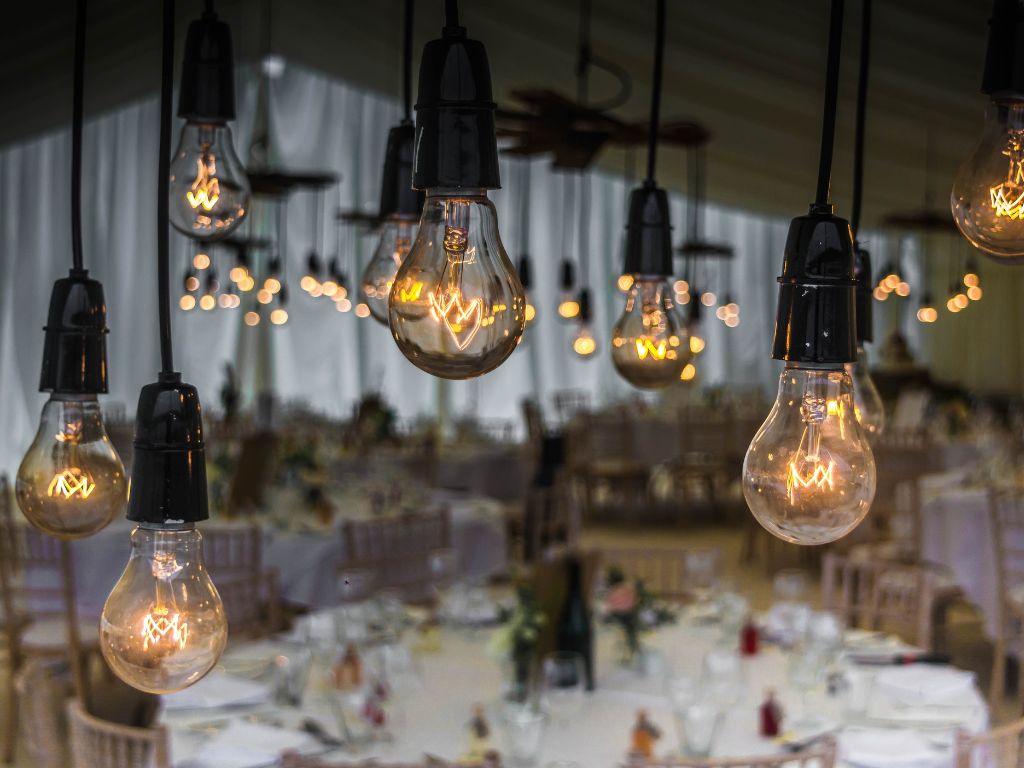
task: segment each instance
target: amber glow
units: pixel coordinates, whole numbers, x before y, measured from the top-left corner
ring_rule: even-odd
[[[96,487],[95,483],[90,481],[89,476],[76,467],[72,467],[54,475],[47,489],[47,495],[51,497],[59,497],[65,499],[71,499],[77,496],[82,499],[86,499],[92,494]]]
[[[200,308],[205,311],[209,311],[215,308],[216,304],[216,298],[211,294],[204,294],[199,301]]]
[[[979,301],[983,296],[983,289],[979,286],[972,286],[967,289],[967,294],[968,298],[972,301]]]
[[[199,252],[194,255],[193,260],[193,266],[199,270],[204,270],[210,266],[211,261],[209,255],[204,252]]]
[[[680,374],[680,380],[685,381],[690,381],[695,378],[697,371],[696,367],[691,363],[687,363],[684,367]]]
[[[186,648],[188,640],[188,623],[178,612],[172,614],[166,607],[156,607],[143,617],[141,633],[143,640],[143,650],[148,651],[152,648],[157,649],[168,646],[182,650]]]
[[[905,297],[909,295],[911,291],[909,284],[904,281],[900,281],[893,290],[897,295],[901,297]]]
[[[410,303],[418,301],[421,297],[422,292],[424,285],[422,281],[416,281],[407,286],[399,287],[397,294],[401,303]]]
[[[1009,159],[1006,180],[990,189],[990,203],[997,217],[1005,217],[1012,220],[1024,218],[1024,160],[1021,156],[1022,144],[1015,138],[1011,138],[1009,145],[1003,152]]]
[[[248,311],[244,316],[244,322],[249,326],[257,326],[260,322],[260,316],[257,312],[253,311]]]
[[[527,303],[524,310],[525,319],[527,322],[531,322],[535,319],[536,315],[536,310],[534,305]]]
[[[980,286],[980,279],[977,274],[972,272],[967,272],[963,277],[963,284],[966,286],[971,287]]]
[[[936,321],[938,317],[938,312],[934,307],[928,306],[918,308],[917,315],[918,322],[927,323],[932,323]]]
[[[668,351],[666,341],[659,341],[655,343],[646,338],[635,339],[635,345],[638,359],[643,360],[650,356],[652,360],[664,360]]]
[[[268,277],[264,282],[264,289],[273,294],[277,294],[280,290],[282,286],[280,280],[275,277]]]
[[[624,293],[628,292],[634,283],[634,278],[632,274],[622,274],[617,279],[617,286],[620,291]]]
[[[282,325],[286,323],[288,319],[288,312],[283,308],[276,308],[270,314],[270,320],[273,325]]]
[[[220,197],[219,188],[219,182],[216,177],[216,162],[213,155],[205,152],[197,160],[197,170],[196,177],[186,195],[189,205],[194,209],[201,207],[205,211],[211,211],[217,203]]]
[[[717,301],[717,296],[712,292],[708,291],[701,294],[700,299],[701,303],[706,307],[710,307],[715,305]]]
[[[969,300],[967,295],[961,292],[956,294],[953,298],[953,300],[957,307],[962,310],[966,308],[969,304]]]
[[[580,307],[578,302],[572,299],[567,299],[559,304],[558,309],[559,316],[565,319],[572,319],[578,316],[580,311]]]
[[[187,294],[180,297],[179,304],[180,309],[187,311],[193,310],[196,305],[196,298]]]
[[[371,313],[368,305],[361,302],[356,305],[354,314],[360,318],[365,318],[369,317]]]
[[[336,302],[336,307],[337,311],[342,313],[346,313],[351,310],[352,306],[350,299],[345,298],[340,301]]]
[[[189,292],[196,291],[199,287],[200,283],[198,278],[194,275],[190,275],[185,279],[185,284],[186,290],[191,291]]]
[[[246,292],[250,291],[254,288],[255,284],[254,280],[250,275],[246,275],[243,279],[238,282],[238,287],[241,291]]]
[[[576,354],[582,357],[590,357],[596,350],[596,341],[588,330],[584,325],[579,331],[573,342],[573,349]]]
[[[269,304],[273,299],[273,294],[269,290],[265,289],[260,289],[257,293],[257,301],[262,304]]]
[[[238,283],[245,279],[248,275],[248,270],[244,267],[236,264],[229,272],[229,277],[233,282]]]
[[[300,287],[309,294],[319,283],[312,275],[304,275],[300,281]]]
[[[878,285],[873,292],[873,296],[876,301],[886,301],[889,296],[889,292],[882,287]]]
[[[703,338],[691,332],[689,339],[690,352],[695,355],[703,351],[705,347],[705,342]]]
[[[462,351],[470,344],[480,328],[483,320],[483,300],[478,298],[466,301],[457,287],[451,286],[445,290],[439,287],[430,295],[430,313],[435,322],[442,323],[446,326],[457,347]]]

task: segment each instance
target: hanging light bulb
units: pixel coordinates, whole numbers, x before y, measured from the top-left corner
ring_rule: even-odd
[[[373,318],[386,325],[388,324],[388,302],[392,286],[398,270],[408,254],[412,244],[415,222],[402,216],[389,216],[382,225],[380,239],[372,257],[364,270],[361,280],[362,294]]]
[[[416,240],[397,274],[390,296],[389,324],[399,348],[414,365],[431,374],[452,380],[479,376],[497,367],[514,351],[525,328],[525,293],[500,241],[495,210],[485,191],[500,186],[489,70],[483,44],[467,38],[465,29],[458,24],[456,3],[450,1],[442,37],[425,45],[420,68],[413,187],[427,192]]]
[[[572,348],[575,354],[584,359],[591,358],[597,350],[597,342],[593,335],[591,327],[591,297],[589,288],[582,288],[579,294],[578,300],[580,307],[578,327],[572,342]]]
[[[932,298],[930,293],[926,291],[922,298],[921,303],[916,315],[918,321],[927,324],[934,323],[938,317],[938,313],[933,304]]]
[[[997,260],[1015,262],[1024,257],[1024,73],[1017,64],[1022,55],[1021,42],[1024,25],[1024,11],[1015,0],[995,0],[989,26],[989,37],[981,90],[990,97],[982,136],[955,175],[950,198],[953,218],[964,237],[985,254]]]
[[[702,306],[701,301],[694,301],[689,304],[689,308],[686,325],[686,330],[688,337],[688,345],[691,358],[699,355],[705,349],[706,343],[703,332],[703,327],[701,322]]]
[[[194,268],[200,271],[204,270],[210,266],[211,262],[210,255],[209,257],[207,244],[203,243],[199,244],[200,249],[194,254],[192,262]]]
[[[612,361],[617,372],[633,386],[650,389],[663,388],[678,379],[682,369],[689,360],[689,341],[685,327],[680,322],[671,299],[671,291],[664,277],[657,275],[638,275],[627,297],[624,311],[612,331]]]
[[[235,229],[247,214],[250,200],[250,186],[244,168],[235,151],[229,123],[235,116],[233,58],[230,28],[208,7],[201,18],[191,23],[188,32],[182,70],[178,115],[186,120],[170,168],[170,219],[175,228],[191,237],[207,239],[223,237]]]
[[[571,320],[578,317],[580,309],[575,286],[576,280],[574,263],[568,259],[563,259],[560,266],[560,298],[558,308],[558,314],[562,319]],[[619,285],[623,285],[623,277],[627,277],[631,286],[633,276],[620,276]]]
[[[869,438],[874,439],[884,431],[885,421],[884,403],[871,376],[865,345],[873,341],[873,308],[871,300],[871,261],[869,252],[858,243],[854,243],[854,261],[856,337],[856,360],[845,365],[853,386],[853,399],[856,419]],[[859,199],[855,199],[854,221],[859,221]],[[856,189],[855,198],[859,196],[860,189]]]

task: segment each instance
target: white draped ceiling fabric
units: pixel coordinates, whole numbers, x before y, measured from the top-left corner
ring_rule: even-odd
[[[379,390],[404,418],[435,413],[441,400],[452,414],[517,420],[521,398],[533,396],[548,406],[552,392],[568,388],[587,390],[595,403],[606,403],[632,393],[614,372],[608,354],[610,332],[623,301],[616,290],[628,181],[602,173],[589,173],[590,215],[586,273],[594,294],[594,326],[600,348],[594,359],[580,360],[570,350],[573,328],[556,317],[558,264],[566,241],[575,253],[576,215],[565,208],[564,179],[543,158],[531,162],[529,243],[521,242],[518,205],[524,160],[501,160],[503,189],[493,193],[504,245],[514,262],[525,249],[534,261],[533,302],[539,311],[521,346],[503,366],[483,378],[445,387],[404,360],[384,326],[335,311],[328,299],[311,299],[297,286],[312,240],[312,192],[293,193],[288,209],[287,252],[290,321],[284,326],[245,327],[241,310],[172,311],[177,368],[198,388],[206,409],[217,410],[224,363],[235,360],[243,373],[247,398],[268,386],[281,401],[299,400],[331,416],[347,415],[360,394]],[[132,415],[140,386],[153,380],[159,367],[155,302],[158,105],[155,97],[87,122],[84,138],[84,240],[86,265],[105,286],[108,305],[110,388],[105,405]],[[37,389],[46,308],[51,285],[70,265],[69,187],[70,131],[64,130],[0,148],[0,471],[13,472],[33,436],[44,396]],[[328,170],[340,175],[340,184],[326,192],[320,235],[326,257],[338,253],[335,208],[375,210],[387,131],[401,116],[395,99],[359,90],[307,70],[287,65],[268,90],[271,151],[275,165],[295,171]],[[737,255],[727,274],[709,275],[700,287],[730,294],[741,304],[741,325],[730,330],[705,310],[707,349],[698,361],[700,383],[756,387],[773,394],[779,365],[769,358],[779,268],[789,221],[709,206],[705,222],[706,239],[733,244]],[[877,308],[877,340],[901,326],[918,355],[937,378],[979,391],[1022,392],[1020,279],[1011,268],[999,268],[983,265],[984,302],[954,317],[940,309],[940,321],[924,328],[913,319],[917,299],[891,300]],[[249,71],[241,72],[235,138],[241,158],[247,158],[259,80]],[[340,258],[354,278],[373,250],[372,238],[364,238]],[[174,235],[172,286],[178,286],[191,253],[186,239]],[[944,256],[929,280],[941,308],[949,280]],[[671,195],[677,241],[684,239],[684,198]],[[895,241],[868,237],[877,269]],[[921,257],[904,258],[904,269],[916,291],[920,285]],[[228,256],[214,257],[222,283],[227,280]],[[255,359],[266,359],[263,376],[254,379]]]

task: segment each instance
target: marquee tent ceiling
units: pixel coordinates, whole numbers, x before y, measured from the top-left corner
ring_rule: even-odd
[[[663,117],[697,119],[715,135],[708,153],[708,196],[715,201],[745,209],[789,216],[803,212],[813,193],[822,93],[827,3],[807,0],[675,0],[670,5]],[[926,148],[930,136],[934,204],[943,206],[954,170],[980,133],[985,98],[978,92],[990,3],[986,0],[888,0],[874,3],[872,77],[869,107],[865,218],[870,225],[894,210],[921,209],[925,183]],[[275,0],[271,48],[289,60],[379,91],[399,93],[400,0]],[[0,124],[0,144],[63,127],[70,114],[73,1],[50,4],[10,3],[0,32],[0,82],[5,118]],[[487,43],[499,102],[514,88],[542,85],[572,95],[578,18],[577,0],[463,0],[461,14],[471,34]],[[153,94],[158,84],[160,15],[155,0],[91,0],[88,43],[87,110],[95,113]],[[642,119],[647,108],[654,2],[593,0],[593,50],[625,68],[633,78],[633,95],[619,113],[624,119]],[[833,190],[841,213],[848,213],[860,3],[847,2],[839,128]],[[254,62],[265,48],[260,21],[266,0],[219,0],[217,11],[232,23],[239,63]],[[438,33],[441,0],[417,0],[416,47]],[[660,158],[660,180],[675,189],[685,189],[685,154],[667,149]],[[178,0],[179,36],[203,5],[197,0]],[[626,164],[620,151],[604,152],[600,165],[619,172]],[[596,73],[591,86],[595,97],[615,87]]]

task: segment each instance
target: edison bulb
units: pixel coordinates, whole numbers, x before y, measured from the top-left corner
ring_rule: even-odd
[[[1024,257],[1024,141],[1024,102],[992,102],[987,109],[985,126],[980,140],[966,160],[962,163],[954,179],[951,195],[952,216],[963,236],[984,253],[999,260],[1017,260]]]
[[[586,358],[590,358],[597,350],[597,344],[588,325],[581,324],[573,340],[572,345],[573,350],[579,357]]]
[[[665,387],[678,379],[683,368],[689,360],[689,340],[687,332],[678,317],[671,299],[671,290],[664,278],[657,276],[637,276],[628,293],[623,313],[615,325],[612,335],[612,361],[618,373],[632,385],[640,388],[653,389]]]
[[[105,527],[122,509],[126,501],[126,483],[123,465],[105,430],[100,407],[95,395],[65,395],[54,393],[43,407],[38,430],[18,469],[15,487],[18,505],[29,522],[44,533],[63,539],[75,539],[93,534]]]
[[[400,350],[416,367],[441,378],[464,379],[487,373],[501,364],[515,349],[525,327],[525,292],[500,240],[495,211],[484,190],[428,190],[416,240],[396,276],[389,299],[389,325]]]
[[[575,295],[571,292],[564,292],[558,306],[558,313],[561,318],[568,320],[578,317],[580,312],[580,307]]]
[[[183,127],[179,144],[170,166],[170,220],[174,227],[187,236],[201,238],[223,237],[235,229],[248,212],[250,197],[250,186],[243,167],[235,151],[230,128],[225,124],[189,123]]]
[[[213,668],[223,652],[227,638],[227,623],[221,599],[203,563],[201,536],[193,525],[171,526],[149,526],[142,524],[131,533],[132,551],[124,572],[106,600],[100,622],[100,644],[103,655],[110,667],[121,680],[142,691],[160,694],[175,692],[195,683]]]
[[[846,370],[852,380],[855,414],[857,420],[869,439],[873,439],[883,433],[885,425],[885,410],[881,397],[870,373],[866,351],[861,346],[857,352],[857,361],[846,364]]]
[[[399,269],[410,251],[413,241],[415,221],[403,216],[393,215],[384,221],[377,247],[361,278],[361,289],[372,317],[383,324],[388,325],[388,305],[391,289]]]
[[[865,430],[857,422],[852,381],[846,370],[789,365],[781,373],[778,396],[768,417],[753,439],[746,453],[743,468],[743,492],[749,508],[761,525],[778,537],[795,544],[816,545],[837,540],[855,528],[867,514],[874,496],[876,483],[875,464]]]

